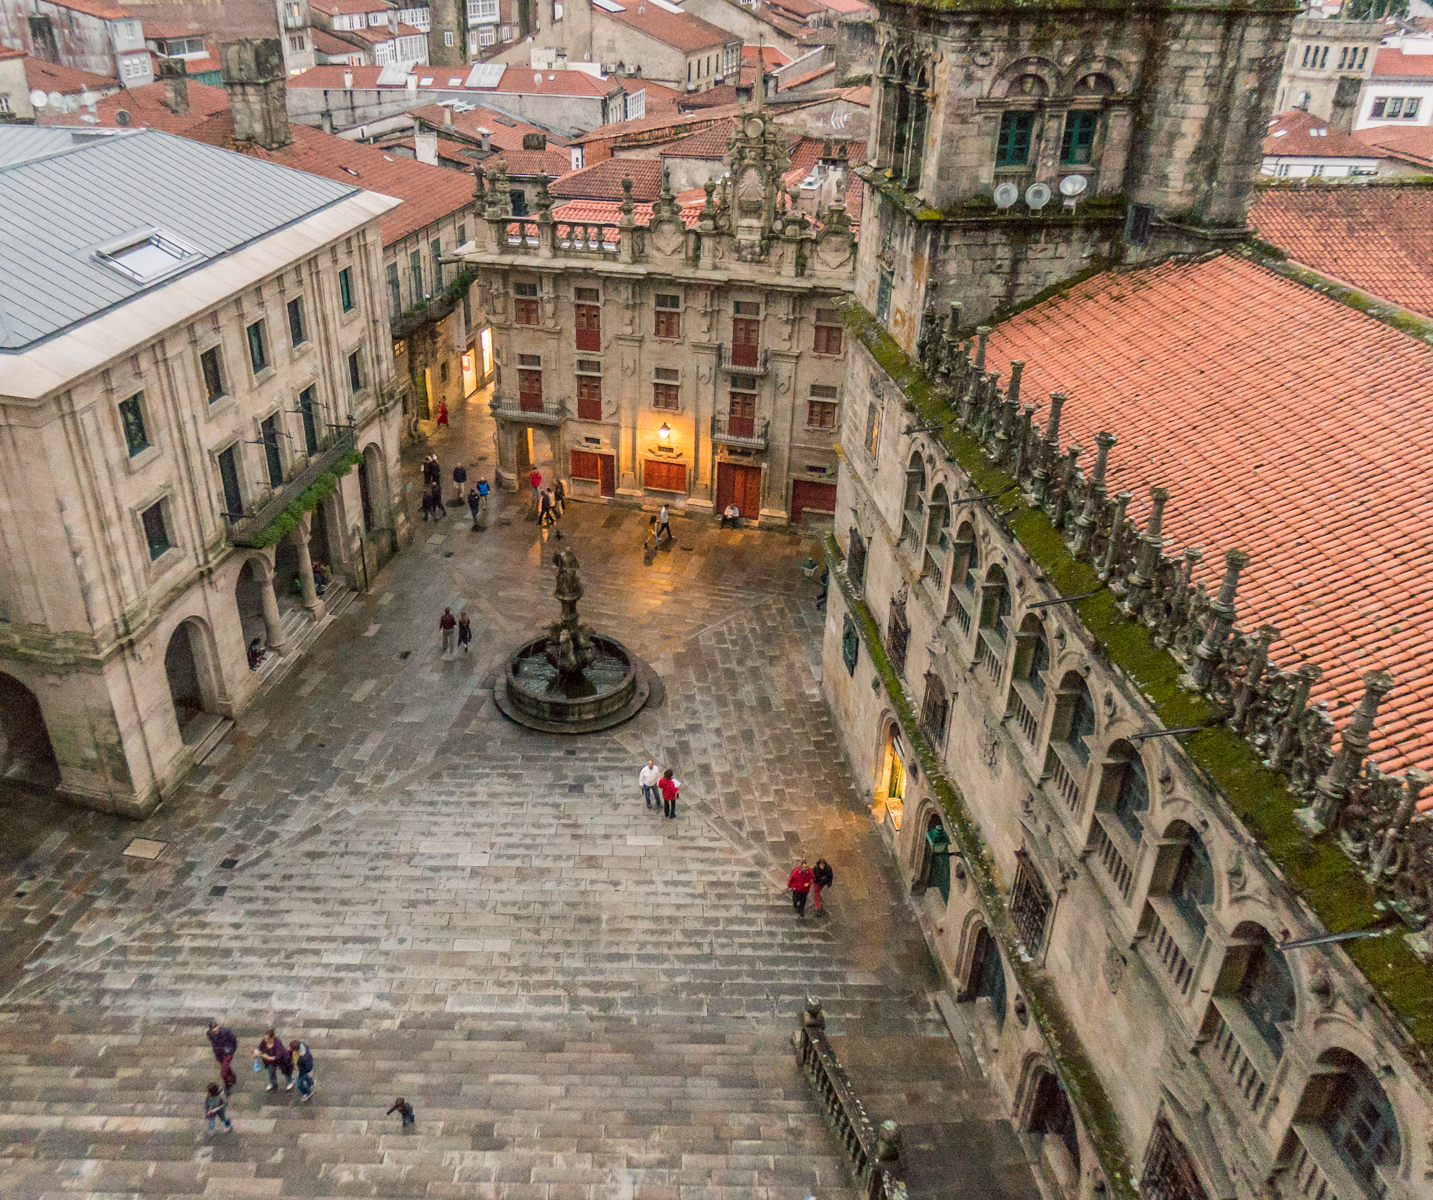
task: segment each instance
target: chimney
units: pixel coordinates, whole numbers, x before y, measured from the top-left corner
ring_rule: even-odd
[[[345,71],[343,74],[343,82],[345,90],[351,90],[354,85],[354,76],[352,71]]]
[[[546,133],[538,132],[536,133],[524,133],[522,147],[526,151],[544,151],[547,147]]]
[[[453,125],[453,112],[451,106],[444,106],[443,113],[444,120],[443,123],[448,126]]]
[[[490,133],[486,131],[481,133],[480,142],[480,148],[485,154],[491,152]]]
[[[420,132],[414,134],[415,156],[417,161],[435,166],[439,165],[437,152],[438,134],[434,132]]]
[[[176,115],[187,115],[190,110],[187,92],[187,64],[183,59],[163,57],[158,60],[158,77],[163,81],[166,106]]]
[[[250,142],[270,150],[290,144],[291,137],[286,106],[286,75],[282,45],[277,38],[245,39],[221,43],[222,76],[232,112],[235,139]]]

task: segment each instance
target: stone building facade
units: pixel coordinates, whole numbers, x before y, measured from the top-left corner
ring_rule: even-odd
[[[345,587],[365,586],[407,531],[397,483],[402,391],[395,375],[382,282],[381,218],[396,201],[155,130],[104,136],[56,128],[28,132],[64,141],[36,151],[82,155],[86,187],[64,199],[98,247],[57,267],[39,230],[12,228],[7,239],[11,286],[55,288],[76,300],[48,326],[7,332],[0,400],[0,749],[5,773],[55,787],[79,803],[132,816],[145,815],[180,778],[223,720],[242,710],[290,645]],[[16,211],[53,211],[52,182],[40,172],[33,204]],[[312,568],[318,560],[334,575],[327,601],[319,596]],[[256,639],[270,651],[265,667],[252,671],[245,649]],[[228,196],[248,196],[253,213],[236,224]],[[9,195],[26,186],[24,165],[7,170]]]
[[[866,204],[859,279],[861,304],[889,317],[891,331],[905,350],[913,346],[923,308],[960,302],[969,323],[1028,298],[1096,263],[1211,248],[1240,235],[1294,11],[1292,5],[1160,4],[1132,11],[1095,4],[1036,4],[994,11],[972,0],[933,5],[880,5],[869,166],[863,170],[873,192]]]
[[[756,110],[741,122],[728,154],[734,182],[729,189],[707,184],[705,203],[689,228],[668,185],[639,224],[631,197],[590,222],[554,220],[545,186],[534,218],[514,223],[507,206],[508,188],[494,171],[483,181],[481,243],[466,256],[496,345],[499,480],[513,488],[535,459],[568,482],[568,494],[581,498],[663,504],[698,513],[735,502],[745,517],[776,524],[834,510],[836,461],[832,445],[842,406],[844,336],[835,303],[850,294],[856,242],[843,205],[833,205],[815,225],[783,190],[787,135]]]
[[[1276,113],[1296,108],[1327,120],[1332,129],[1351,133],[1360,108],[1361,99],[1371,77],[1384,33],[1383,21],[1345,21],[1320,19],[1306,16],[1295,19],[1283,64],[1276,99]]]

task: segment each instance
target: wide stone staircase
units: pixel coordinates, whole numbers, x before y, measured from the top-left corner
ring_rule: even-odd
[[[308,1104],[294,1090],[268,1093],[246,1059],[261,1030],[240,1027],[239,1082],[229,1102],[235,1132],[203,1133],[204,1087],[218,1076],[200,1021],[15,1013],[0,1015],[0,1195],[12,1200],[57,1196],[283,1197],[365,1196],[553,1200],[623,1196],[632,1200],[795,1200],[854,1196],[846,1166],[817,1113],[790,1049],[790,1023],[668,1016],[636,1018],[561,1016],[516,1021],[442,1014],[391,1021],[357,1016],[325,1025],[283,1026],[280,1035],[303,1038],[315,1052],[317,1088]],[[416,1107],[417,1124],[407,1131],[383,1112],[400,1093]]]

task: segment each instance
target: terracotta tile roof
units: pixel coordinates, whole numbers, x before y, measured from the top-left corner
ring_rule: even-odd
[[[385,0],[311,0],[311,7],[330,16],[365,14],[372,12],[386,12],[388,7]]]
[[[114,20],[132,18],[137,14],[117,4],[108,3],[104,0],[51,0],[56,6],[105,20]]]
[[[1406,77],[1433,77],[1433,54],[1405,54],[1400,47],[1380,47],[1376,55],[1371,75],[1372,79]]]
[[[738,37],[692,14],[684,12],[670,12],[653,4],[644,4],[639,0],[625,0],[627,7],[614,12],[594,7],[594,14],[600,13],[612,20],[686,53],[722,46]]]
[[[779,90],[785,90],[809,83],[828,74],[832,75],[834,80],[835,64],[831,63],[805,72],[799,75],[789,77],[784,74],[778,76],[779,81],[778,86]]]
[[[862,3],[861,0],[821,0],[824,7],[844,15],[860,15],[868,13],[874,18],[875,14],[873,6]]]
[[[1420,166],[1433,166],[1433,126],[1404,127],[1390,125],[1371,127],[1355,132],[1353,136],[1377,152]]]
[[[652,202],[660,195],[662,166],[659,160],[640,158],[606,159],[590,167],[566,174],[551,185],[549,191],[554,198],[620,201],[623,196],[620,179],[629,175],[633,182],[633,200],[639,202]]]
[[[483,160],[484,169],[498,169],[498,163],[505,162],[509,176],[534,176],[545,173],[550,179],[571,174],[571,155],[565,150],[531,151],[505,151]]]
[[[661,157],[675,157],[722,160],[730,148],[735,126],[735,118],[726,118],[703,130],[664,145],[659,152]]]
[[[311,32],[315,51],[327,55],[336,57],[350,54],[363,53],[362,49],[349,43],[318,27],[312,27]]]
[[[1267,134],[1263,142],[1263,153],[1267,156],[1348,158],[1376,158],[1365,143],[1330,126],[1327,120],[1299,110],[1293,110],[1279,114],[1269,122]]]
[[[835,90],[834,95],[839,98],[860,106],[871,107],[872,89],[868,84],[853,87]]]
[[[740,98],[735,84],[723,84],[682,97],[676,104],[681,111],[694,111],[736,104]],[[750,73],[754,74],[754,67]]]
[[[782,15],[802,20],[825,11],[825,5],[817,3],[812,0],[769,0],[768,7]]]
[[[291,88],[315,88],[341,91],[345,86],[345,72],[353,75],[353,87],[357,89],[376,89],[378,76],[383,68],[375,66],[347,66],[340,64],[327,64],[315,66],[288,78],[286,87]]]
[[[0,45],[0,61],[4,61],[16,58],[25,57],[25,51]]]
[[[600,126],[573,140],[575,146],[597,141],[619,140],[628,135],[646,134],[669,129],[676,131],[675,136],[680,136],[682,126],[710,123],[727,116],[738,114],[743,110],[743,106],[734,104],[725,108],[702,110],[690,113],[673,112]]]
[[[618,88],[614,81],[597,79],[583,71],[575,70],[541,71],[525,68],[509,66],[492,92],[604,97]]]
[[[621,206],[619,202],[578,200],[554,207],[552,215],[558,221],[616,224],[621,218]],[[701,188],[679,194],[676,198],[680,206],[680,218],[690,228],[696,225],[705,202],[705,191]],[[640,228],[649,225],[654,205],[650,203],[634,203],[633,216],[635,222]]]
[[[165,86],[161,81],[118,91],[97,101],[94,113],[102,126],[117,127],[116,113],[122,109],[129,114],[131,126],[152,128],[175,134],[184,134],[217,113],[227,112],[230,107],[225,89],[189,80],[186,88],[190,111],[182,116],[176,114],[167,107]],[[49,123],[84,126],[92,123],[82,119],[89,114],[88,110],[68,114]]]
[[[409,114],[433,129],[479,142],[484,132],[488,133],[490,146],[499,150],[521,151],[524,135],[540,133],[546,137],[549,148],[568,145],[567,138],[527,122],[518,117],[480,105],[464,112],[439,104],[428,104],[408,110]],[[451,112],[452,124],[447,124],[444,117]]]
[[[759,51],[766,70],[770,71],[793,61],[791,57],[775,47],[762,45],[764,46],[742,46],[742,59],[743,65],[755,67]]]
[[[433,77],[436,86],[445,91],[462,89],[475,96],[493,96],[506,93],[588,96],[604,97],[618,88],[614,81],[603,81],[578,70],[537,71],[530,68],[507,67],[497,85],[492,88],[462,88],[462,84],[448,84],[446,80],[460,77],[465,82],[469,67],[453,68],[418,65],[410,72],[420,78]],[[375,66],[348,67],[341,64],[315,66],[288,79],[287,87],[295,88],[343,89],[345,71],[353,74],[353,88],[375,89],[382,68]],[[404,83],[384,87],[403,88]]]
[[[55,64],[29,56],[24,56],[24,70],[27,86],[31,90],[41,89],[47,92],[60,92],[63,96],[78,93],[87,89],[95,91],[119,86],[116,78],[92,73],[74,68]]]
[[[1154,482],[1173,491],[1163,526],[1171,555],[1198,544],[1206,553],[1197,578],[1212,588],[1223,573],[1222,551],[1239,548],[1251,555],[1236,597],[1239,625],[1247,630],[1270,621],[1283,632],[1272,656],[1286,668],[1311,658],[1326,672],[1316,691],[1342,725],[1362,694],[1361,675],[1377,666],[1391,670],[1398,682],[1381,707],[1372,749],[1386,770],[1433,766],[1433,594],[1425,569],[1433,553],[1433,476],[1426,451],[1433,438],[1433,349],[1358,312],[1235,256],[1221,256],[1195,263],[1175,262],[1133,272],[1100,274],[996,326],[989,341],[992,363],[1008,377],[1010,359],[1026,362],[1021,398],[1041,407],[1051,390],[1067,392],[1061,439],[1089,447],[1096,431],[1109,429],[1121,439],[1110,456],[1109,491],[1133,491],[1132,515],[1142,523]]]
[[[1295,261],[1397,305],[1433,318],[1433,188],[1367,184],[1354,186],[1313,185],[1295,188],[1257,187],[1249,219],[1261,236],[1287,252]]]

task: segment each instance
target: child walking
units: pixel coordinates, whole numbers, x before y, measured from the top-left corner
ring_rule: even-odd
[[[205,1108],[206,1129],[208,1134],[212,1135],[216,1129],[216,1122],[221,1120],[227,1132],[233,1132],[233,1126],[227,1115],[227,1100],[226,1096],[218,1084],[210,1083],[207,1089]]]
[[[411,1104],[407,1103],[406,1098],[399,1096],[384,1116],[389,1115],[396,1111],[401,1115],[401,1128],[406,1128],[415,1123],[415,1111]]]

